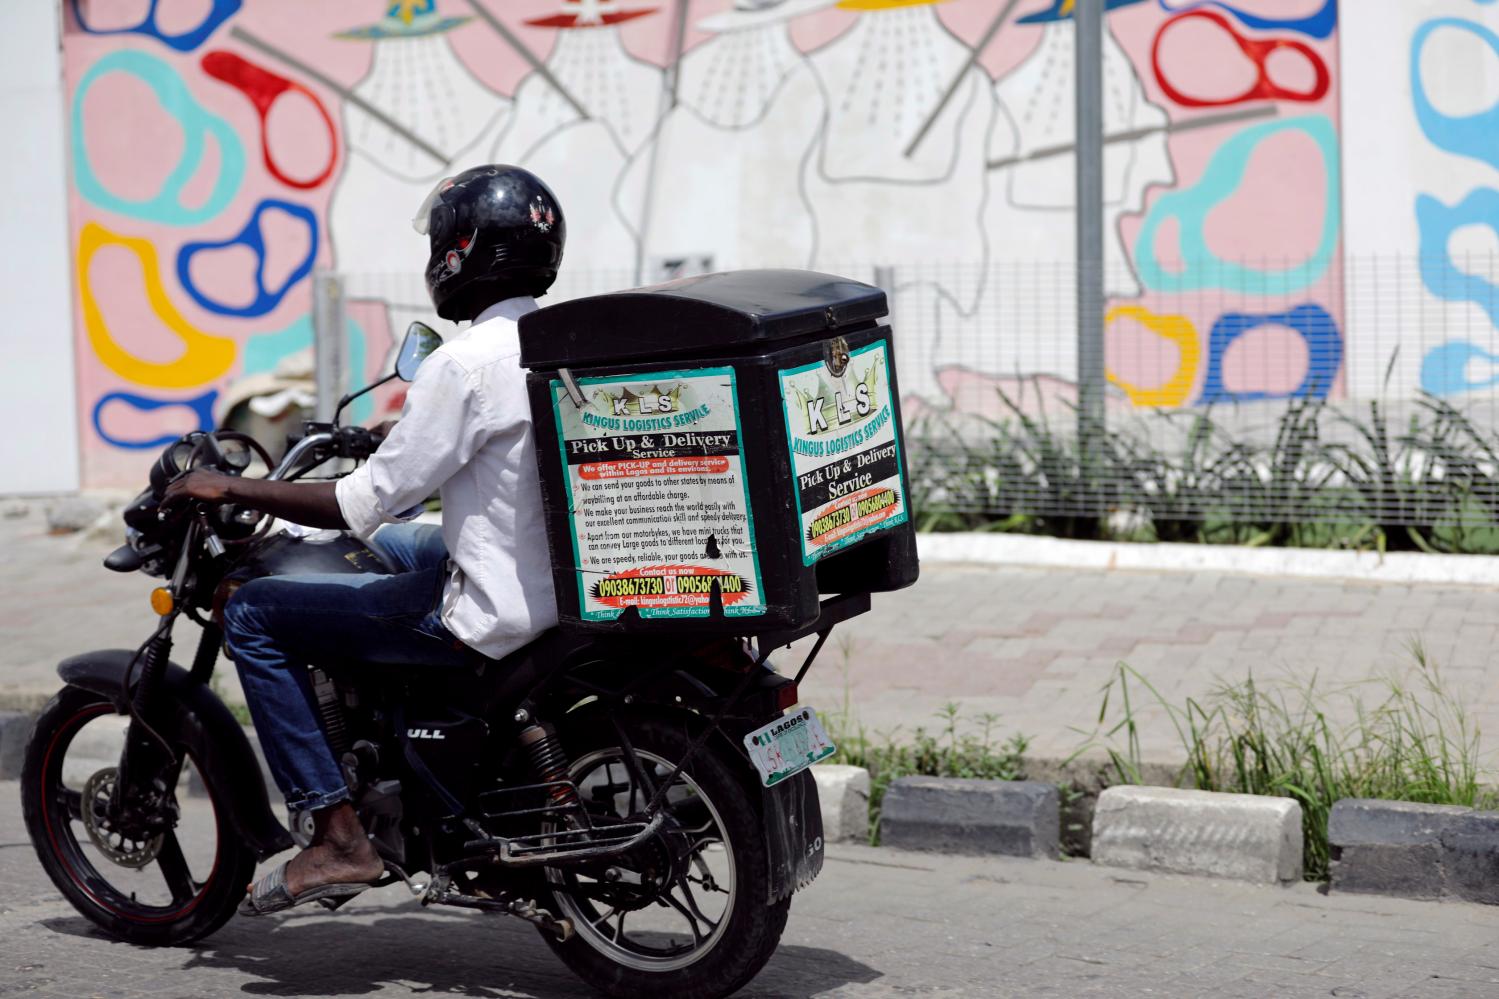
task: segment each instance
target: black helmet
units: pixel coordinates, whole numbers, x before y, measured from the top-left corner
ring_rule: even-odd
[[[426,271],[426,285],[439,317],[454,321],[472,319],[489,304],[507,297],[544,294],[555,280],[562,257],[566,232],[563,213],[553,192],[531,172],[508,164],[476,167],[439,182],[413,219],[413,227],[430,238],[430,256]]]

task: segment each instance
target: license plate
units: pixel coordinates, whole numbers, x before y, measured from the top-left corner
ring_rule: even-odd
[[[744,737],[744,743],[766,787],[772,786],[793,776],[815,763],[834,755],[836,749],[813,709],[804,707],[792,714],[781,717]]]

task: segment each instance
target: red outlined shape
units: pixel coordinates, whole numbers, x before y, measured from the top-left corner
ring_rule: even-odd
[[[1167,96],[1180,106],[1197,108],[1218,107],[1260,100],[1284,100],[1310,103],[1322,99],[1330,89],[1331,75],[1325,63],[1315,50],[1303,42],[1287,39],[1251,39],[1240,35],[1226,17],[1212,10],[1193,10],[1181,14],[1164,23],[1156,34],[1151,51],[1152,68],[1157,82]],[[1168,81],[1162,67],[1160,53],[1163,38],[1171,28],[1193,18],[1208,20],[1228,34],[1255,67],[1258,80],[1248,89],[1239,95],[1227,98],[1203,99],[1185,94]],[[1296,91],[1281,87],[1272,80],[1268,68],[1268,61],[1272,53],[1279,50],[1290,50],[1305,59],[1316,76],[1309,91]]]
[[[223,50],[207,52],[201,59],[201,66],[207,74],[240,91],[249,99],[259,115],[261,145],[266,168],[278,181],[290,187],[305,190],[319,186],[331,176],[338,158],[338,138],[336,126],[323,104],[311,90],[301,84],[252,63],[235,53]],[[288,176],[275,162],[268,140],[268,120],[271,109],[277,100],[289,92],[295,92],[307,98],[321,117],[327,129],[330,146],[327,166],[312,179],[300,180]]]

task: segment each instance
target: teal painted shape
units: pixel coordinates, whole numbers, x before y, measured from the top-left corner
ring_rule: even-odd
[[[242,348],[242,374],[246,376],[271,372],[284,357],[313,346],[313,326],[310,313],[304,315],[282,330],[250,337]],[[365,331],[355,320],[346,319],[351,375],[351,389],[361,388],[365,383],[367,344]],[[372,396],[366,395],[351,403],[349,412],[354,422],[363,423],[373,416],[374,400]]]
[[[71,111],[71,144],[74,178],[80,195],[92,204],[121,215],[173,226],[195,225],[216,217],[237,195],[245,175],[245,149],[227,121],[207,111],[194,100],[184,79],[168,64],[141,51],[124,49],[111,52],[94,63],[78,84]],[[179,122],[185,135],[182,156],[155,196],[144,200],[123,199],[106,189],[95,174],[86,148],[83,105],[90,88],[104,76],[119,72],[136,77],[150,87],[163,110]],[[209,197],[200,207],[187,208],[179,198],[202,162],[205,134],[212,134],[219,151],[219,172]]]
[[[1244,128],[1217,149],[1196,185],[1164,194],[1152,205],[1135,244],[1135,264],[1142,282],[1154,291],[1177,292],[1217,289],[1264,296],[1295,295],[1323,278],[1334,257],[1340,229],[1339,150],[1333,121],[1321,114],[1268,122]],[[1318,246],[1310,258],[1293,267],[1282,269],[1248,267],[1219,258],[1208,246],[1204,228],[1212,210],[1232,196],[1242,182],[1253,153],[1261,143],[1280,132],[1300,131],[1314,139],[1322,155],[1325,173],[1324,220]],[[1170,219],[1178,220],[1183,271],[1174,274],[1163,267],[1155,252],[1159,228]]]

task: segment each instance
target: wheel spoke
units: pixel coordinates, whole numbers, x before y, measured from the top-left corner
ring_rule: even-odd
[[[698,946],[703,943],[704,937],[692,912],[679,900],[669,892],[664,897],[665,901],[679,912],[687,922],[693,936],[694,946]]]
[[[171,892],[173,901],[178,904],[184,904],[198,893],[198,886],[193,880],[175,832],[169,831],[163,835],[163,840],[156,859],[162,874]]]
[[[71,820],[78,821],[83,821],[83,806],[81,793],[61,786],[56,796],[57,800]]]
[[[689,907],[694,916],[714,931],[719,923],[710,919],[702,913],[688,880],[684,878],[679,883]]]

